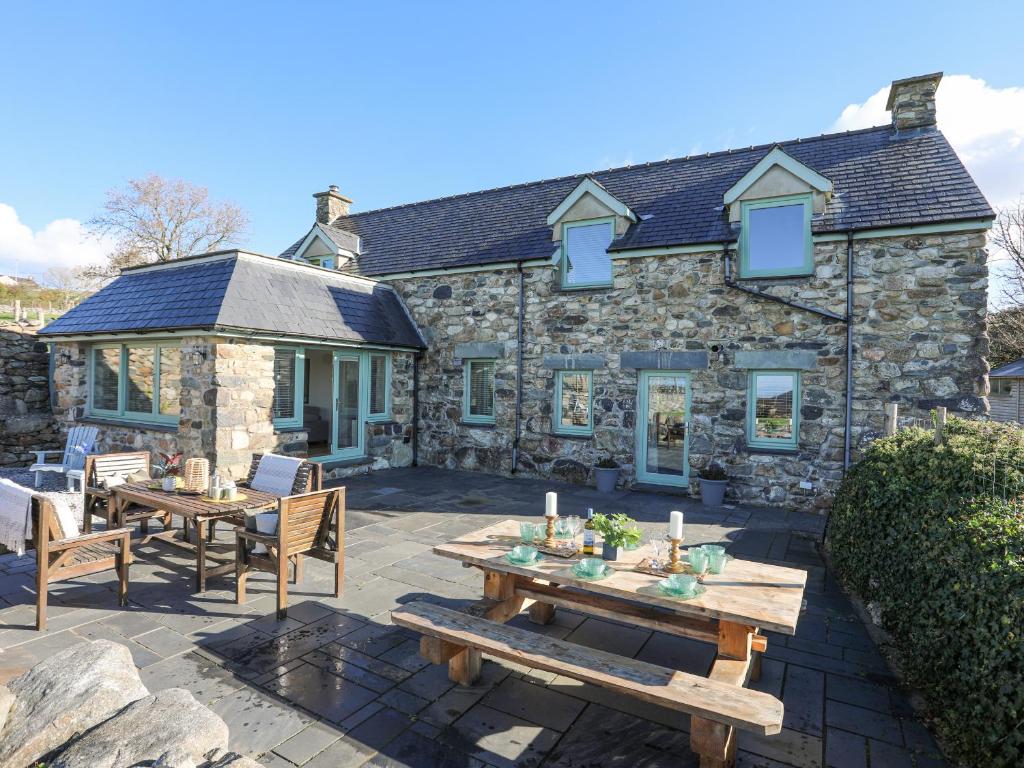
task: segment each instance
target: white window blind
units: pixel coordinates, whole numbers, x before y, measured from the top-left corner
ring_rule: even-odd
[[[296,351],[292,349],[275,349],[274,368],[274,393],[272,409],[274,419],[295,419],[295,412],[296,392],[295,388],[296,376]]]
[[[612,226],[608,221],[594,224],[565,227],[565,253],[564,284],[568,286],[579,285],[595,285],[611,283],[612,277],[611,260],[607,250],[612,240]]]
[[[469,361],[468,415],[472,417],[493,418],[495,413],[494,406],[494,379],[495,365],[493,361]]]
[[[378,415],[385,414],[387,410],[387,371],[388,363],[387,356],[374,354],[369,357],[370,378],[369,387],[370,385],[369,411],[370,415]]]

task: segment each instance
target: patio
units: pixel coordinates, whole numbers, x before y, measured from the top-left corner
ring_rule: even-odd
[[[129,646],[147,688],[185,687],[229,724],[233,749],[260,760],[266,766],[512,766],[697,765],[688,743],[688,717],[553,674],[486,659],[481,684],[463,689],[449,682],[445,666],[430,666],[419,657],[416,636],[389,625],[390,610],[418,599],[454,606],[480,597],[480,573],[430,553],[434,545],[506,518],[542,515],[544,490],[558,490],[562,512],[622,511],[647,524],[665,525],[671,508],[685,510],[687,543],[723,542],[735,556],[792,565],[808,570],[807,605],[794,638],[770,633],[761,680],[750,686],[782,698],[786,709],[783,733],[766,739],[740,734],[738,764],[754,766],[934,766],[945,762],[817,553],[825,519],[805,514],[747,507],[706,510],[690,499],[636,491],[602,495],[591,489],[542,481],[420,468],[384,472],[347,480],[346,589],[342,598],[332,598],[333,577],[327,564],[310,560],[302,585],[292,587],[288,619],[276,621],[272,578],[263,573],[250,578],[248,604],[235,606],[232,579],[214,579],[208,592],[196,596],[188,558],[155,546],[144,546],[131,569],[130,609],[116,608],[114,574],[106,573],[51,587],[49,631],[34,631],[32,559],[0,556],[0,662],[0,682],[60,649],[87,639],[107,638]],[[552,625],[532,626],[523,613],[510,624],[703,676],[712,662],[713,646],[561,610]]]

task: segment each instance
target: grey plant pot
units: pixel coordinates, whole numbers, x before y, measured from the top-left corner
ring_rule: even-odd
[[[701,478],[700,481],[700,491],[703,505],[710,507],[718,507],[722,506],[728,481],[726,480],[709,480]]]
[[[606,543],[602,543],[602,559],[610,561],[615,561],[618,559],[619,547],[610,546]]]
[[[597,490],[602,493],[610,493],[614,491],[616,486],[620,470],[619,468],[601,468],[595,467],[594,469],[596,486]]]

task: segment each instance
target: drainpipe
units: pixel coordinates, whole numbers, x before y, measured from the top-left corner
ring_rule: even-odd
[[[420,363],[423,353],[418,351],[414,354],[413,361],[412,416],[412,466],[418,466],[418,444],[419,430],[418,426],[419,418],[419,373]]]
[[[854,285],[853,256],[853,230],[847,230],[846,290],[847,294],[846,309],[846,388],[844,446],[844,474],[849,470],[851,457],[852,419],[853,388],[854,384],[853,371],[853,307]]]
[[[517,348],[515,414],[514,437],[512,452],[512,461],[511,474],[517,473],[519,455],[522,412],[523,384],[523,355],[525,302],[524,281],[524,272],[522,262],[517,262],[518,285]]]
[[[782,304],[791,308],[800,310],[841,322],[846,322],[846,318],[832,312],[774,295],[765,291],[747,286],[734,280],[731,274],[731,259],[729,251],[729,243],[725,243],[722,248],[725,261],[725,274],[724,281],[727,286],[751,295]]]

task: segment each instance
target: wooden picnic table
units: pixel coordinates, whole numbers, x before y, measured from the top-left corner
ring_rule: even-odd
[[[544,624],[551,620],[557,606],[714,644],[718,651],[707,680],[741,688],[759,676],[760,656],[768,645],[763,630],[795,635],[806,582],[806,571],[732,558],[721,575],[706,574],[703,579],[704,593],[684,601],[663,595],[656,586],[662,577],[633,570],[642,560],[652,555],[647,545],[632,551],[620,551],[620,559],[608,563],[616,573],[600,580],[581,580],[569,569],[581,555],[568,559],[547,555],[535,565],[519,565],[509,562],[504,555],[519,542],[519,521],[506,520],[433,548],[435,553],[483,570],[485,600],[472,611],[478,616],[500,624],[509,621],[528,604],[531,622]],[[730,719],[735,713],[702,717],[691,701],[679,707],[692,713],[691,745],[702,757],[702,765],[730,765],[735,756],[735,734]],[[616,681],[617,689],[651,701],[651,690]],[[781,726],[781,703],[777,714],[764,707],[764,721]],[[634,660],[621,659],[624,669],[637,664]],[[751,692],[748,698],[765,694]]]
[[[112,488],[110,501],[116,527],[123,527],[125,514],[132,504],[160,510],[183,518],[182,531],[169,530],[146,535],[141,541],[161,540],[194,553],[196,560],[196,592],[205,592],[207,578],[235,572],[234,542],[225,554],[211,549],[207,539],[209,524],[224,521],[243,526],[245,512],[276,508],[280,496],[247,488],[239,488],[239,494],[245,497],[230,501],[213,501],[204,496],[188,495],[151,488],[147,483],[128,483]],[[195,538],[195,543],[188,540],[190,527]],[[216,565],[208,565],[211,559]]]

